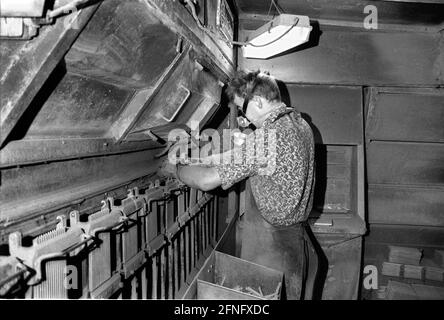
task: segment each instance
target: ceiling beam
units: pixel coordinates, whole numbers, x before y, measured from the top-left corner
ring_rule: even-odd
[[[443,29],[443,25],[430,26],[418,25],[391,24],[383,23],[378,23],[378,30],[368,30],[368,31],[379,32],[377,31],[386,32],[399,32],[434,33],[439,32]],[[363,22],[349,21],[345,20],[319,19],[314,18],[309,21],[319,23],[321,29],[323,26],[330,27],[338,27],[356,29],[356,30],[361,29],[361,31],[367,31],[364,27]],[[243,13],[241,12],[239,16],[239,21],[241,30],[245,26],[245,22],[257,21],[263,22],[267,22],[270,20],[270,16],[263,14],[257,14]]]

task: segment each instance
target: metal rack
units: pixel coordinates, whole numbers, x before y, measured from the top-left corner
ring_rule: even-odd
[[[218,239],[218,200],[216,196],[186,187],[175,180],[166,180],[162,186],[158,180],[142,191],[137,188],[129,189],[126,198],[119,200],[109,197],[103,201],[101,209],[82,220],[78,211],[71,211],[68,220],[60,216],[57,228],[36,238],[30,247],[22,246],[20,233],[11,233],[9,242],[11,258],[15,258],[18,265],[16,274],[1,282],[3,296],[10,296],[12,289],[21,291],[27,298],[111,298],[134,299],[174,299],[182,296],[201,267],[216,246]]]

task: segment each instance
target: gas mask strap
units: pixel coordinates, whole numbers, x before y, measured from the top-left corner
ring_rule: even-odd
[[[248,96],[246,96],[243,103],[242,107],[242,111],[243,115],[244,116],[246,117],[247,108],[250,101],[250,97]]]

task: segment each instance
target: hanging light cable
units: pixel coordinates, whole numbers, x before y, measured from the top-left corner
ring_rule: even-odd
[[[280,15],[281,14],[285,12],[279,7],[275,1],[276,0],[271,0],[271,4],[274,5],[274,6]]]

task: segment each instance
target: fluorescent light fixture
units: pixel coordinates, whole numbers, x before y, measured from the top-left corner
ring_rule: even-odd
[[[307,42],[312,28],[310,25],[309,17],[305,16],[286,14],[281,14],[275,18],[250,34],[247,40],[247,44],[243,48],[243,56],[247,58],[266,59],[281,53]]]

